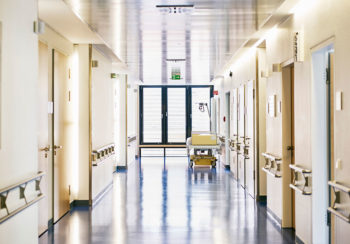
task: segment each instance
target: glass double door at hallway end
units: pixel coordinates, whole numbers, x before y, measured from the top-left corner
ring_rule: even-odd
[[[211,87],[172,86],[141,86],[140,91],[140,144],[185,144],[187,139],[191,134],[192,129],[202,131],[203,129],[210,131],[210,118],[209,114],[211,91]],[[207,104],[201,110],[197,110],[200,104]]]
[[[141,96],[141,144],[182,144],[186,143],[187,133],[186,129],[187,123],[187,119],[186,115],[187,111],[186,103],[187,95],[187,89],[184,87],[175,88],[149,87],[142,87],[140,92]]]

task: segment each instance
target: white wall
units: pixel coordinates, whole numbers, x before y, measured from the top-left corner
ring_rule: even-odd
[[[113,95],[114,81],[111,77],[112,69],[112,62],[101,54],[99,51],[93,48],[92,51],[92,60],[98,61],[98,67],[92,68],[92,123],[92,150],[96,150],[108,144],[114,143],[115,132],[114,121]],[[115,157],[114,155],[105,159],[96,166],[92,166],[92,199],[93,199],[112,183],[113,168]]]
[[[38,51],[38,37],[33,31],[33,23],[37,18],[37,5],[35,0],[0,0],[0,21],[2,24],[1,62],[0,99],[0,110],[1,116],[0,127],[0,188],[6,187],[36,173],[38,168],[37,163],[38,148],[37,143],[37,130],[36,111],[37,107]],[[0,243],[37,243],[38,227],[38,209],[36,204],[35,204],[0,225]]]
[[[127,79],[126,75],[119,75],[115,82],[116,92],[116,97],[115,95],[116,103],[116,108],[117,112],[116,121],[117,131],[115,140],[117,148],[116,162],[116,166],[120,166],[123,167],[127,166],[127,115],[126,110],[127,112]]]
[[[78,172],[79,184],[78,191],[76,199],[81,200],[89,200],[89,129],[89,65],[89,45],[84,44],[75,46],[75,50],[78,56],[79,78],[78,76],[79,82],[79,123],[78,139],[79,141],[79,163]]]
[[[331,37],[335,37],[334,45],[335,53],[335,81],[334,86],[335,92],[342,91],[344,95],[343,100],[343,111],[334,111],[334,149],[334,161],[340,159],[343,163],[338,169],[334,169],[335,179],[350,186],[349,176],[350,164],[345,163],[350,160],[346,149],[350,142],[349,136],[345,132],[350,119],[350,114],[348,110],[350,102],[346,94],[350,92],[350,87],[348,82],[350,61],[348,57],[350,52],[350,34],[347,30],[350,22],[350,2],[346,0],[335,1],[329,0],[304,0],[295,8],[290,11],[295,14],[283,23],[275,30],[270,32],[266,37],[266,48],[269,70],[273,64],[282,63],[293,58],[293,31],[300,31],[304,33],[305,61],[300,63],[295,63],[295,74],[294,93],[295,99],[294,106],[295,118],[294,122],[295,130],[295,163],[310,170],[321,165],[312,165],[311,148],[311,129],[313,125],[311,119],[311,88],[312,72],[311,49]],[[312,197],[295,193],[296,231],[297,236],[306,243],[312,243],[312,223],[312,207]],[[278,113],[276,118],[266,118],[267,151],[282,156],[282,115]],[[267,192],[268,206],[278,217],[282,216],[283,209],[282,196],[282,184],[280,180],[267,177]],[[282,73],[273,73],[267,80],[267,96],[276,95],[279,102],[282,98]],[[335,243],[344,243],[349,239],[350,225],[335,217]],[[242,60],[235,60],[235,64],[240,64]]]

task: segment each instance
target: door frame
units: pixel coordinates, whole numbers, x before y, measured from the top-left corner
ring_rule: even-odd
[[[287,205],[284,204],[283,214],[286,216],[286,220],[284,224],[287,228],[295,228],[295,191],[288,186],[293,182],[293,172],[289,169],[289,164],[296,164],[295,163],[295,127],[294,120],[295,116],[294,103],[295,91],[294,93],[295,73],[295,65],[294,60],[290,60],[282,65],[282,80],[283,100],[280,108],[282,111],[277,111],[282,113],[283,135],[282,147],[283,159],[289,161],[288,165],[284,165],[282,170],[286,170],[287,174],[283,174],[284,179],[286,177],[288,178],[284,180],[283,188],[288,192],[283,196],[283,200]],[[283,113],[284,110],[287,113]],[[288,193],[289,190],[290,196]]]
[[[311,91],[311,112],[311,125],[321,124],[320,119],[322,116],[324,128],[313,128],[316,126],[312,126],[311,141],[312,161],[313,175],[312,179],[313,191],[312,206],[313,210],[312,219],[312,238],[313,242],[318,242],[327,240],[330,244],[334,236],[334,225],[333,216],[331,217],[327,210],[332,197],[328,185],[328,181],[331,180],[333,170],[334,160],[331,156],[332,150],[332,141],[334,141],[334,135],[332,132],[332,127],[335,123],[332,119],[333,108],[332,99],[332,87],[326,71],[330,64],[330,53],[334,53],[335,39],[336,38],[332,37],[311,48],[311,61],[312,67],[311,72],[312,76]],[[317,90],[317,85],[322,84],[318,82],[324,82],[323,92],[324,98],[323,100],[325,107],[320,107],[320,102],[319,100],[321,89]],[[317,155],[322,155],[322,151],[326,151],[325,161],[317,159]],[[317,194],[320,190],[314,188],[321,185],[323,186],[324,194]],[[317,199],[317,195],[324,200],[322,206],[317,208],[314,206],[320,206],[320,199]],[[326,148],[320,147],[317,142],[323,141]],[[323,134],[324,137],[320,141],[319,134]],[[318,110],[323,110],[323,117]],[[318,183],[316,180],[323,181]],[[320,233],[324,233],[324,235],[320,235]],[[334,70],[332,72],[334,76]]]
[[[231,108],[231,92],[229,91],[225,93],[225,114],[226,118],[225,125],[225,158],[224,163],[225,167],[229,169],[230,168],[231,160],[231,155],[229,146],[229,142],[231,133],[231,115],[232,117]]]
[[[51,85],[50,75],[51,59],[51,49],[48,44],[44,41],[38,39],[38,57],[39,69],[40,67],[41,60],[40,45],[42,45],[46,50],[44,59],[45,57],[47,64],[45,74],[47,71],[47,76],[45,81],[46,85],[46,89],[45,94],[46,98],[44,104],[41,104],[41,99],[38,106],[45,106],[45,114],[47,117],[47,130],[45,131],[45,135],[38,135],[38,137],[44,136],[48,138],[45,145],[38,144],[39,148],[39,152],[38,157],[46,157],[45,164],[47,163],[46,170],[41,168],[40,161],[43,159],[38,159],[38,166],[40,171],[45,171],[46,173],[43,179],[42,183],[46,183],[46,192],[44,192],[45,198],[41,201],[40,201],[38,206],[39,210],[38,235],[40,236],[44,234],[47,230],[47,229],[51,227],[53,223],[52,219],[53,209],[52,210],[53,203],[52,180],[52,176],[51,172],[52,168],[52,162],[51,147],[52,149],[51,140],[51,111],[48,111],[49,102],[51,94],[50,95]],[[45,218],[45,230],[40,229],[41,225],[40,221],[41,218]],[[39,72],[38,83],[40,83],[40,70]],[[42,217],[41,213],[46,210],[46,213]],[[47,205],[42,206],[42,202],[46,202]],[[43,151],[47,149],[49,151]],[[41,114],[38,115],[41,117]],[[44,209],[40,208],[43,207]]]

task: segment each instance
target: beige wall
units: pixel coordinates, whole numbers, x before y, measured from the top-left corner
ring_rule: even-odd
[[[265,126],[265,101],[266,97],[265,93],[266,85],[266,79],[261,77],[261,71],[266,71],[266,56],[265,51],[248,48],[246,48],[246,55],[240,57],[238,62],[231,63],[223,75],[225,77],[215,80],[215,90],[219,90],[221,116],[220,121],[220,133],[224,135],[224,129],[225,127],[222,118],[224,111],[226,110],[225,105],[225,93],[239,87],[242,84],[246,84],[250,80],[257,80],[257,75],[259,75],[258,90],[259,88],[259,102],[260,110],[256,111],[256,115],[259,115],[259,156],[257,153],[256,157],[259,157],[259,164],[260,174],[259,178],[261,183],[259,186],[260,196],[266,196],[266,174],[261,169],[264,165],[265,161],[261,155],[261,153],[266,151],[265,144],[265,133],[266,135]],[[232,78],[228,76],[231,70],[233,74]],[[256,62],[258,57],[258,63]],[[231,120],[231,126],[233,123]]]
[[[79,154],[79,165],[78,170],[79,186],[76,199],[81,200],[89,200],[89,129],[89,65],[89,45],[85,44],[75,46],[75,51],[78,56],[79,84],[79,102],[78,100],[79,108],[79,128],[78,132]]]
[[[126,114],[127,108],[127,75],[119,75],[118,80],[117,78],[115,82],[116,88],[116,92],[117,92],[115,97],[116,101],[116,106],[117,114],[116,121],[117,129],[116,127],[117,132],[116,137],[117,153],[116,158],[117,156],[117,166],[127,166],[127,112]]]
[[[315,0],[306,2],[297,9],[295,15],[278,28],[275,34],[270,36],[267,40],[267,51],[269,59],[269,64],[275,63],[279,63],[292,58],[292,32],[302,30],[305,34],[305,62],[295,64],[295,71],[295,163],[310,169],[318,166],[311,164],[311,88],[311,48],[316,45],[329,38],[335,35],[335,91],[340,90],[344,92],[350,88],[346,83],[349,63],[348,58],[350,51],[349,45],[350,35],[346,30],[350,19],[349,15],[350,5],[349,1],[334,1],[326,0],[316,1]],[[299,237],[307,243],[311,243],[311,198],[296,193],[296,232]],[[347,124],[349,120],[349,114],[344,111],[335,113],[335,158],[340,158],[344,161],[348,161],[345,147],[349,142],[348,137],[344,137]],[[344,165],[343,169],[335,171],[336,179],[345,183],[350,183],[348,177],[344,176],[349,174],[350,168]],[[336,219],[337,230],[341,226],[345,226],[349,230],[349,226],[340,220]],[[345,233],[350,233],[343,230],[338,236],[346,237]],[[281,78],[277,78],[275,82],[281,82]],[[344,105],[348,101],[344,99]],[[337,243],[342,243],[339,239]]]
[[[257,70],[258,74],[257,95],[258,99],[256,100],[257,104],[256,113],[258,117],[257,126],[258,130],[256,134],[258,137],[256,143],[257,170],[259,170],[259,176],[255,178],[260,180],[256,183],[256,187],[259,188],[259,193],[258,191],[259,196],[266,196],[266,185],[267,177],[266,173],[262,170],[262,166],[263,168],[265,164],[265,160],[261,153],[266,152],[266,85],[267,79],[261,75],[267,72],[266,48],[258,48],[257,51],[258,60],[257,63],[258,67]]]
[[[114,143],[115,132],[114,129],[114,120],[113,95],[114,81],[111,77],[112,69],[112,62],[106,58],[96,49],[92,49],[92,60],[98,61],[98,67],[92,68],[92,112],[92,150],[96,150],[108,144]],[[115,156],[114,155],[105,159],[96,166],[92,166],[92,199],[93,199],[112,183],[113,177],[113,166],[115,163]]]
[[[307,0],[300,3],[297,7],[293,9],[294,15],[280,25],[275,31],[271,31],[266,38],[268,66],[271,71],[272,64],[282,63],[293,58],[293,52],[292,39],[294,30],[304,32],[305,62],[295,63],[295,82],[294,86],[295,100],[294,104],[295,116],[295,163],[309,169],[315,169],[318,165],[312,165],[311,150],[311,82],[312,76],[311,49],[315,46],[331,37],[335,37],[334,45],[335,51],[335,92],[342,91],[344,95],[343,100],[343,110],[334,112],[335,124],[335,160],[339,159],[343,162],[339,169],[335,169],[335,179],[350,186],[349,176],[350,166],[345,162],[349,161],[346,149],[350,142],[349,138],[345,132],[350,118],[347,108],[350,103],[346,96],[350,89],[348,81],[349,53],[350,34],[347,30],[350,19],[349,15],[350,7],[350,2],[345,0],[336,1],[326,0]],[[296,194],[296,235],[306,243],[312,243],[312,208],[312,197]],[[266,117],[266,151],[282,156],[282,114],[277,113],[276,118]],[[267,191],[268,207],[279,217],[283,217],[282,184],[282,180],[267,177]],[[267,96],[276,95],[276,101],[282,101],[282,72],[271,73],[267,83]],[[349,225],[336,218],[335,239],[336,243],[344,243],[350,232]],[[242,63],[240,59],[235,61],[233,65]],[[235,79],[232,84],[236,83]]]
[[[37,18],[37,8],[36,1],[32,0],[12,0],[12,1],[0,0],[0,21],[2,26],[1,41],[1,51],[0,104],[0,141],[0,189],[8,186],[24,179],[37,173],[38,167],[37,162],[38,158],[37,135],[37,123],[36,116],[37,112],[38,46],[38,37],[33,31],[33,23]],[[0,225],[0,243],[37,243],[38,227],[38,210],[37,203],[10,219]],[[4,214],[2,209],[0,216]]]

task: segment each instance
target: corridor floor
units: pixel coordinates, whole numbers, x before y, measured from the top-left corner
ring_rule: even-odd
[[[290,230],[280,230],[266,214],[266,207],[255,202],[233,178],[229,172],[219,165],[217,169],[203,168],[187,169],[187,158],[177,157],[146,157],[130,165],[127,172],[122,172],[114,174],[114,185],[93,209],[80,207],[64,216],[54,227],[53,231],[49,231],[39,238],[39,244],[56,243],[83,244],[90,243],[141,244],[145,243],[154,244],[162,243],[167,244],[180,244],[185,243],[200,244],[213,243],[217,244],[234,243],[294,243],[294,232]]]

